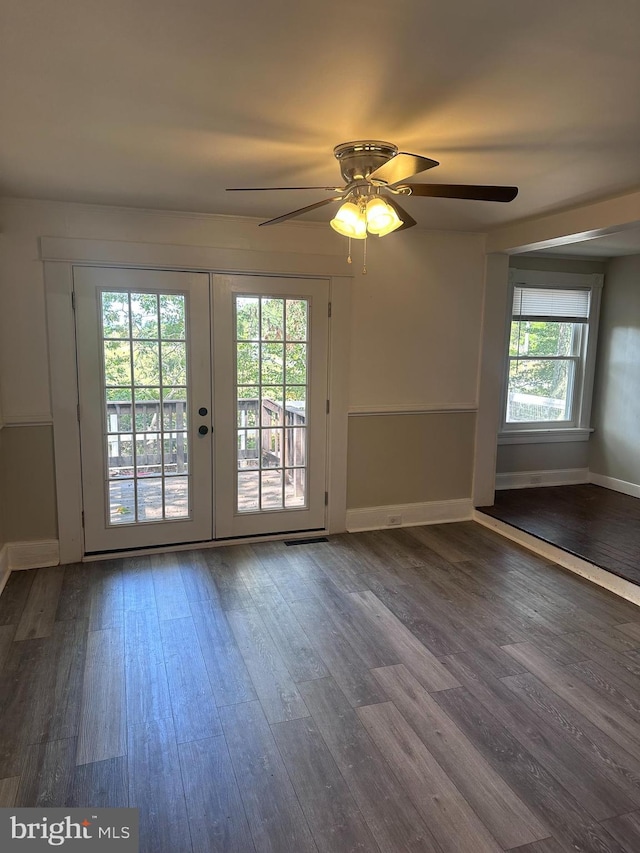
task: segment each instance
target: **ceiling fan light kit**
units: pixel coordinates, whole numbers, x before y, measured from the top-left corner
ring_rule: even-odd
[[[339,201],[344,201],[330,224],[336,232],[351,239],[365,240],[368,234],[384,236],[395,231],[412,227],[418,223],[398,203],[395,197],[408,195],[510,203],[516,196],[519,188],[511,186],[467,185],[408,183],[410,177],[440,165],[437,161],[418,155],[402,152],[392,143],[373,140],[362,140],[338,144],[334,149],[334,155],[339,163],[345,187],[232,188],[228,191],[285,190],[317,189],[334,193],[332,197],[268,220],[259,225],[271,225],[293,218],[320,207]]]
[[[355,239],[366,239],[368,233],[380,236],[385,236],[400,227],[403,223],[394,209],[383,199],[379,196],[374,196],[367,201],[365,196],[359,196],[356,202],[349,201],[344,203],[330,222],[331,227],[339,234]]]

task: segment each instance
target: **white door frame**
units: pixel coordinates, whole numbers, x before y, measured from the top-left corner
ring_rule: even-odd
[[[349,345],[351,273],[346,271],[343,257],[304,254],[137,243],[118,241],[43,237],[40,241],[40,253],[44,266],[53,422],[60,563],[78,562],[84,559],[80,449],[74,318],[72,304],[73,280],[71,267],[81,265],[106,267],[110,266],[149,269],[168,269],[214,273],[236,273],[321,278],[329,279],[332,316],[329,332],[329,396],[331,407],[328,420],[327,467],[328,502],[326,532],[334,533],[346,530],[346,491]]]

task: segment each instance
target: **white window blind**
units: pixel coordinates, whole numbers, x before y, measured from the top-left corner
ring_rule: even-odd
[[[590,289],[563,289],[555,288],[523,287],[515,286],[514,290],[513,305],[513,317],[517,319],[543,320],[548,319],[558,321],[585,322],[589,319],[590,299]]]

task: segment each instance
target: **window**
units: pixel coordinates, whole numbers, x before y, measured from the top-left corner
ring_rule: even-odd
[[[513,270],[510,325],[501,442],[580,439],[588,437],[597,323],[602,276],[559,274]]]

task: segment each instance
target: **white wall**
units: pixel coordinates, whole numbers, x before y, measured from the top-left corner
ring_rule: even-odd
[[[381,412],[446,410],[453,419],[475,407],[484,259],[484,235],[427,231],[415,228],[407,232],[368,240],[368,275],[360,275],[360,245],[353,243],[353,289],[349,371],[350,405],[363,419],[381,417]],[[324,224],[296,222],[259,229],[255,220],[84,205],[5,199],[0,204],[0,385],[3,389],[4,420],[13,429],[31,429],[51,424],[44,288],[38,238],[43,236],[81,238],[268,251],[305,253],[346,258],[347,241]],[[25,449],[25,458],[13,466],[29,477],[28,436],[12,443]],[[469,468],[468,446],[452,453],[452,461]],[[360,460],[348,470],[351,479],[362,476],[362,466],[375,465],[375,460]],[[438,493],[438,483],[429,483],[428,494]],[[430,442],[428,418],[422,440]],[[406,449],[398,446],[389,452],[406,453]],[[33,501],[41,499],[34,489]],[[35,529],[32,536],[45,535]]]
[[[590,443],[590,466],[592,473],[640,486],[640,255],[613,258],[608,265],[602,303],[599,336],[599,347],[594,394],[593,421],[595,430]]]

